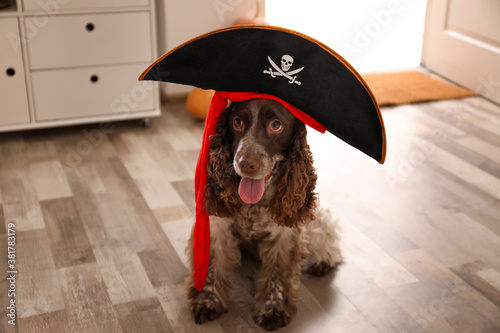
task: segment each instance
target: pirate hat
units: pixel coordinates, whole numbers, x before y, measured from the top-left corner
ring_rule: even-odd
[[[228,100],[236,102],[256,98],[267,98],[277,100],[299,119],[316,130],[323,132],[327,130],[339,138],[381,163],[385,160],[386,144],[383,120],[374,96],[362,78],[348,62],[326,45],[303,34],[283,28],[259,25],[247,25],[230,27],[213,31],[192,39],[162,56],[145,70],[139,79],[161,81],[191,85],[201,88],[217,90],[207,115],[203,141],[195,177],[196,211],[197,219],[194,232],[194,259],[196,287],[201,290],[204,285],[208,266],[210,242],[208,217],[203,208],[206,182],[206,167],[208,160],[209,137],[214,133],[219,114],[227,105]]]

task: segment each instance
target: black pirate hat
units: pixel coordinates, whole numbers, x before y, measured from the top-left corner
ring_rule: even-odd
[[[382,117],[372,93],[360,75],[338,54],[322,43],[302,34],[286,29],[269,26],[236,26],[213,31],[193,39],[162,56],[141,75],[140,79],[170,82],[191,85],[205,89],[228,91],[268,93],[288,102],[312,117],[326,127],[328,131],[383,164],[385,156],[385,139]]]
[[[206,121],[203,143],[198,162],[195,183],[197,221],[194,232],[194,259],[196,286],[199,290],[203,288],[208,267],[210,240],[209,234],[208,217],[203,208],[206,180],[206,166],[208,159],[209,137],[214,131],[219,114],[227,105],[227,100],[237,101],[255,98],[271,98],[280,102],[301,121],[322,132],[328,131],[381,163],[385,161],[386,141],[382,116],[372,93],[362,78],[347,61],[326,45],[298,32],[271,26],[247,25],[226,28],[210,32],[188,41],[159,58],[140,76],[139,80],[153,80],[192,85],[200,88],[216,90]]]

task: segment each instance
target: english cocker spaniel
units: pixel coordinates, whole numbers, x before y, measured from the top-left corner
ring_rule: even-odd
[[[204,289],[200,292],[194,288],[194,278],[187,278],[187,293],[191,303],[190,309],[197,324],[213,320],[228,311],[232,271],[240,264],[242,246],[258,257],[262,263],[256,282],[257,286],[253,316],[256,323],[268,331],[288,325],[297,309],[296,302],[302,272],[320,276],[329,272],[342,261],[336,219],[332,218],[328,209],[318,206],[317,195],[314,191],[317,178],[313,164],[312,155],[306,140],[306,126],[277,101],[265,99],[255,99],[243,102],[231,103],[221,114],[216,130],[210,141],[210,152],[204,208],[210,216],[211,243],[209,268]],[[192,265],[192,238],[188,245]]]

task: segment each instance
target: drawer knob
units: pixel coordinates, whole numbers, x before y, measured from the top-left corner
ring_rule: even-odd
[[[7,76],[11,77],[15,75],[15,69],[11,67],[9,67],[8,69],[7,67],[6,74]]]
[[[90,80],[92,83],[96,83],[99,79],[100,78],[96,75],[92,75],[90,78]]]
[[[91,31],[93,31],[95,27],[93,23],[87,23],[86,28],[86,30],[90,32]]]

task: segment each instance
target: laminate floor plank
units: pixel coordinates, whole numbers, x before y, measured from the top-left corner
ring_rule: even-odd
[[[342,294],[348,297],[360,294],[365,294],[374,291],[380,290],[380,287],[377,285],[375,280],[360,268],[352,262],[347,261],[339,267],[338,271],[335,276],[334,284]]]
[[[36,130],[34,131],[28,132],[23,135],[25,149],[25,153],[30,163],[52,161],[59,159],[53,142],[51,138],[47,137],[45,131],[40,131]]]
[[[17,268],[16,297],[18,304],[17,312],[18,318],[23,318],[31,316],[65,309],[65,305],[60,286],[59,276],[56,270],[50,245],[50,241],[45,229],[35,229],[37,230],[20,231],[16,231],[16,264]]]
[[[0,321],[0,331],[7,333],[14,333],[17,327],[7,322],[12,319],[6,315],[10,315],[10,311],[9,307],[12,307],[11,302],[12,297],[9,297],[10,281],[6,279],[11,276],[7,273],[8,269],[7,260],[2,258],[0,261],[0,291],[2,291],[0,294],[0,318],[3,318]],[[3,232],[0,236],[0,249],[7,249],[8,245],[7,235]]]
[[[179,258],[175,254],[171,245],[168,239],[164,233],[160,225],[154,215],[151,209],[143,198],[137,198],[130,201],[134,209],[139,215],[142,219],[142,223],[143,227],[147,230],[149,235],[156,245],[157,248],[165,251],[172,254],[172,258]],[[188,229],[189,227],[187,224],[186,226]]]
[[[40,229],[45,227],[35,187],[31,180],[28,168],[20,168],[8,172],[4,171],[0,171],[0,189],[2,193],[3,203],[3,208],[4,216],[6,221],[15,221],[17,230],[21,231],[28,230]]]
[[[139,252],[138,255],[142,265],[153,287],[157,288],[168,285],[174,281],[184,281],[184,279],[190,273],[183,262],[178,262],[178,257],[172,258],[170,257],[178,255],[176,253],[172,254],[166,252],[162,250],[152,250],[148,251]],[[174,267],[174,263],[178,265]]]
[[[126,303],[146,298],[154,297],[154,289],[138,256],[138,255],[124,245],[118,243],[110,242],[98,249],[94,250],[99,270],[108,291],[111,301],[114,305],[119,304]]]
[[[55,266],[57,268],[77,265],[90,262],[95,262],[95,257],[83,225],[72,198],[66,198],[64,199],[57,199],[41,202],[41,206],[44,219],[46,226],[46,230],[50,243],[51,250]]]
[[[72,191],[75,205],[92,247],[96,249],[103,245],[107,242],[107,236],[102,219],[98,207],[98,195],[105,193],[104,186],[99,177],[92,164],[84,162],[77,168],[66,168],[66,175],[69,185]]]
[[[108,193],[118,200],[125,200],[142,197],[142,195],[137,184],[133,179],[122,162],[121,159],[112,157],[112,158],[99,159],[91,161],[93,164],[101,181],[104,185],[105,193]]]
[[[142,213],[144,220],[144,226],[148,231],[150,235],[157,245],[158,250],[138,252],[138,256],[152,284],[155,288],[172,283],[182,283],[189,273],[182,260],[175,250],[169,239],[160,226],[144,201],[140,200],[136,200],[133,204],[137,211]],[[187,225],[185,227],[190,228]]]
[[[429,332],[450,333],[460,333],[464,332],[461,329],[457,330],[454,328],[452,326],[446,319],[442,318],[441,318],[426,323],[426,328],[425,332]],[[424,330],[418,330],[415,332],[421,332]]]
[[[407,113],[412,117],[411,120],[417,124],[411,124],[418,129],[417,135],[423,135],[424,133],[428,135],[438,135],[443,136],[448,139],[451,138],[458,138],[466,136],[468,134],[458,126],[449,126],[452,125],[456,125],[460,120],[460,106],[456,112],[449,111],[452,109],[445,109],[437,115],[430,112],[424,112],[417,106],[410,105],[406,106],[402,106],[399,108],[407,108],[409,109]],[[436,108],[440,109],[439,102],[432,105]],[[402,116],[406,119],[407,119],[407,116]],[[413,129],[412,134],[415,132]]]
[[[152,250],[157,248],[157,244],[154,242],[146,228],[144,228],[142,217],[139,212],[135,210],[131,200],[121,201],[114,200],[113,196],[105,195],[100,195],[97,207],[102,224],[103,230],[106,236],[106,240],[102,239],[103,242],[109,242],[115,244],[122,244],[133,252],[139,252],[147,250]],[[100,237],[98,234],[94,236]]]
[[[130,155],[122,156],[121,158],[128,172],[136,183],[142,195],[151,209],[156,209],[166,207],[181,205],[183,202],[181,198],[171,183],[162,170],[163,166],[156,164],[152,157],[146,153],[135,155]]]
[[[416,278],[389,255],[378,247],[370,239],[346,222],[343,226],[343,230],[342,234],[345,260],[354,264],[362,271],[374,281],[376,285],[383,289],[406,284],[417,282]]]
[[[462,138],[456,139],[454,141],[466,148],[477,153],[486,158],[491,159],[494,163],[500,164],[500,145],[494,145],[490,143],[484,141],[475,137],[466,137]]]
[[[349,223],[357,227],[361,231],[379,247],[389,254],[409,251],[418,247],[405,237],[385,223],[385,221],[376,216],[374,213],[365,208],[361,207],[358,209],[353,211],[348,217]]]
[[[195,220],[194,216],[194,212],[189,209],[186,205],[180,205],[178,206],[167,207],[154,210],[153,209],[153,213],[157,221],[160,223],[179,220],[184,219],[190,219],[193,224]]]
[[[122,133],[116,132],[118,131],[114,131],[108,134],[108,136],[110,142],[114,147],[116,151],[119,156],[131,154],[128,146],[125,142],[122,137]]]
[[[469,182],[462,181],[454,175],[448,172],[436,164],[429,162],[419,166],[420,173],[416,175],[409,186],[418,187],[421,195],[425,196],[438,205],[451,212],[459,213],[474,210],[483,210],[497,202],[496,198],[493,197]]]
[[[395,302],[390,298],[384,290],[379,290],[371,292],[349,297],[349,299],[364,315],[371,324],[380,332],[392,332],[396,333],[403,332],[410,332],[415,330],[419,325],[412,317]]]
[[[498,105],[486,99],[479,97],[477,97],[469,101],[470,106],[469,108],[469,112],[478,114],[490,121],[500,124],[500,114],[498,111]]]
[[[457,310],[449,299],[445,297],[442,300],[441,295],[437,295],[429,288],[420,282],[412,284],[400,286],[386,290],[389,297],[409,315],[413,320],[408,323],[413,327],[413,331],[427,330],[429,323],[440,320],[455,316],[458,314]]]
[[[191,161],[185,162],[181,156],[179,151],[175,150],[168,138],[163,134],[147,134],[139,136],[130,134],[122,134],[122,139],[127,145],[132,155],[141,155],[147,151],[152,163],[154,162],[163,173],[165,177],[172,181],[177,181],[191,179],[193,174],[191,171]]]
[[[187,181],[180,181],[172,182],[172,185],[178,194],[182,199],[184,204],[192,211],[195,211],[195,203],[194,196],[195,198],[194,189],[194,183],[191,179]]]
[[[500,164],[495,160],[500,158],[500,149],[498,149],[494,146],[488,143],[478,139],[469,147],[465,145],[461,145],[460,142],[471,142],[469,141],[465,141],[466,138],[462,138],[455,140],[448,140],[439,144],[440,147],[456,156],[460,156],[470,164],[481,170],[486,172],[498,178],[500,177]],[[486,151],[484,150],[489,149],[491,156],[491,158],[480,153],[481,150]],[[477,144],[478,140],[480,144]]]
[[[136,252],[156,248],[156,244],[147,230],[143,227],[144,213],[135,209],[134,196],[139,194],[134,192],[126,194],[121,193],[116,196],[110,195],[107,188],[106,193],[99,193],[94,195],[77,170],[85,165],[81,164],[76,171],[72,169],[68,170],[68,179],[75,196],[76,207],[85,226],[85,230],[93,250],[100,273],[106,286],[111,300],[113,304],[125,303],[139,299],[154,296],[154,291]],[[105,178],[112,178],[115,184],[121,183],[120,188],[127,188],[128,177],[118,176],[113,172]],[[106,159],[107,163],[112,159]]]
[[[500,180],[494,176],[475,167],[460,157],[458,157],[436,146],[432,157],[431,162],[443,168],[448,172],[458,177],[462,180],[468,182],[472,181],[474,185],[497,199],[500,199]]]
[[[14,170],[20,168],[29,166],[29,159],[26,153],[26,148],[22,134],[18,133],[0,133],[0,170]]]
[[[152,332],[150,333],[160,332],[165,333],[174,332],[169,323],[165,313],[162,308],[161,304],[157,298],[153,296],[153,298],[144,299],[124,304],[115,305],[115,310],[120,322],[123,333],[132,332]]]
[[[74,197],[78,196],[75,192],[75,187],[79,190],[83,187],[85,188],[89,195],[93,197],[102,194],[106,193],[108,187],[112,192],[113,188],[108,185],[106,187],[106,182],[101,178],[101,174],[99,172],[99,167],[95,161],[90,160],[86,160],[79,164],[78,167],[71,168],[65,167],[66,178]],[[124,191],[120,191],[121,195]],[[112,167],[108,164],[109,168]],[[70,177],[74,178],[70,180]],[[126,194],[129,191],[125,191]],[[71,183],[70,181],[74,181]],[[120,184],[116,184],[117,186]]]
[[[477,137],[496,146],[500,140],[500,136],[496,130],[498,127],[497,123],[490,126],[484,126],[486,120],[477,117],[473,119],[474,115],[471,114],[466,107],[462,108],[458,107],[455,113],[449,110],[444,110],[436,106],[436,104],[432,104],[427,108],[423,109],[424,112],[436,118],[444,118],[449,117],[448,123],[454,127],[459,129],[465,132],[469,135]]]
[[[437,228],[429,218],[424,213],[427,206],[433,207],[433,202],[417,193],[407,192],[400,194],[392,199],[390,207],[383,207],[377,208],[375,213],[383,218],[388,223],[421,249],[424,249],[447,267],[463,264],[470,262],[474,259],[464,248],[447,238],[447,233]]]
[[[492,302],[500,307],[500,272],[489,267],[481,261],[474,262],[463,265],[450,268],[454,273],[473,287]]]
[[[3,209],[3,205],[0,203],[0,235],[5,234],[6,232],[6,225],[4,215]]]
[[[477,316],[481,315],[485,326],[491,328],[500,327],[500,308],[493,303],[479,292],[423,250],[415,250],[394,255],[394,257],[416,276],[425,286],[437,295],[440,303],[444,304],[444,308],[451,307],[458,312],[453,315],[458,315],[468,322],[472,323],[477,320]]]
[[[67,183],[63,167],[57,159],[52,161],[36,162],[30,164],[30,172],[31,180],[35,185],[36,190],[39,201],[46,200],[69,197],[73,195]]]
[[[23,318],[19,318],[18,324],[15,326],[18,326],[19,332],[42,333],[65,332],[70,331],[68,316],[65,309],[52,312],[44,313]]]
[[[196,167],[199,155],[199,149],[192,149],[190,150],[185,150],[179,151],[177,152],[180,157],[184,162],[185,167],[187,172],[190,172],[190,176],[191,175],[195,174]]]
[[[490,268],[487,269],[479,272],[477,274],[490,285],[497,290],[490,293],[495,297],[491,297],[495,299],[494,303],[498,305],[498,296],[497,291],[500,291],[500,272],[497,270]]]
[[[320,310],[311,312],[308,317],[302,320],[310,325],[299,326],[300,323],[298,319],[294,325],[296,325],[302,329],[290,332],[303,332],[310,329],[315,330],[318,332],[336,332],[340,333],[345,332],[379,332],[360,310],[355,307],[342,293],[339,293],[334,295],[334,300],[328,307],[320,308]],[[317,317],[319,322],[315,323]]]
[[[97,264],[94,262],[75,266],[62,268],[57,270],[61,283],[63,297],[65,301],[67,322],[66,326],[69,332],[120,332],[119,319],[113,307],[105,285],[100,274]]]
[[[458,307],[459,314],[455,316],[447,318],[448,323],[458,331],[465,332],[493,332],[497,331],[500,327],[488,322],[483,315],[481,315],[475,307],[469,304],[460,304]],[[463,313],[468,314],[464,316]]]
[[[187,249],[186,250],[187,245],[186,240],[190,238],[192,230],[192,227],[194,224],[194,218],[189,218],[187,219],[181,219],[181,220],[165,222],[161,224],[162,228],[166,235],[176,252],[181,261],[185,264],[186,268],[189,268],[189,263],[188,258],[186,253]],[[186,226],[192,226],[190,227],[186,227]]]
[[[103,145],[103,137],[95,141],[84,136],[83,131],[89,132],[95,130],[95,125],[90,125],[86,128],[85,126],[79,126],[68,128],[61,128],[56,133],[52,133],[53,143],[60,161],[63,166],[72,168],[76,167],[86,160],[98,158],[99,159],[111,156],[116,156],[116,152],[109,152],[110,147],[107,145]],[[102,149],[105,147],[109,149]]]
[[[423,213],[437,228],[445,233],[447,238],[457,246],[461,246],[472,258],[480,258],[491,267],[500,271],[500,238],[495,234],[468,216],[463,214],[451,214],[444,210],[436,209]]]

